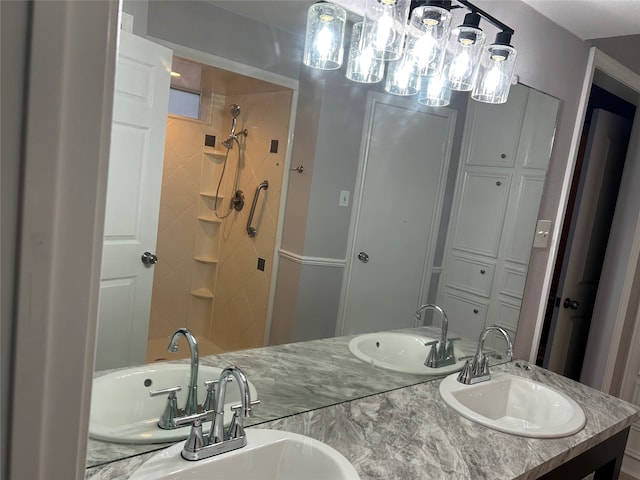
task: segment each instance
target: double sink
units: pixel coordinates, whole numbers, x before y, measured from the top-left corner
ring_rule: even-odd
[[[371,365],[392,371],[422,375],[449,375],[440,382],[439,390],[442,400],[457,413],[475,423],[510,434],[536,438],[549,438],[573,435],[585,426],[585,415],[580,406],[561,392],[522,376],[494,372],[489,379],[473,385],[459,383],[457,371],[463,367],[462,360],[440,368],[425,367],[424,362],[430,338],[406,333],[384,332],[357,336],[349,344],[349,349],[354,356]],[[320,480],[359,480],[357,472],[347,459],[330,446],[309,437],[282,431],[252,428],[247,430],[247,445],[240,449],[198,461],[187,461],[181,457],[182,441],[153,456],[134,473],[130,480],[160,480],[235,476],[239,478],[259,478],[263,480],[283,480],[310,477]],[[181,364],[157,364],[150,366],[123,370],[95,378],[89,433],[94,438],[115,442],[138,443],[157,443],[177,441],[187,437],[189,428],[164,430],[157,427],[158,416],[166,401],[166,397],[151,397],[149,391],[177,385],[186,386],[189,382],[189,369]],[[204,379],[218,378],[221,368],[200,366],[198,385],[202,385]],[[225,406],[226,411],[240,400],[237,387],[229,386]],[[253,385],[249,384],[251,398],[257,398],[258,393]],[[178,404],[182,403],[187,393],[178,391]],[[462,353],[454,350],[457,360]]]

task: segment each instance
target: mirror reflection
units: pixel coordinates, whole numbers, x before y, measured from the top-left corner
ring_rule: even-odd
[[[486,325],[498,324],[514,338],[532,244],[545,241],[544,229],[535,227],[553,140],[558,100],[530,88],[514,84],[505,105],[481,104],[455,91],[448,107],[425,107],[414,97],[389,95],[380,84],[363,85],[346,80],[344,70],[318,72],[301,65],[306,9],[312,2],[150,2],[146,14],[148,39],[123,33],[119,49],[107,206],[96,367],[98,371],[190,357],[184,345],[172,354],[166,348],[175,329],[186,326],[196,336],[201,357],[229,352],[206,361],[219,368],[219,358],[258,369],[275,362],[265,346],[432,325],[427,339],[441,339],[443,320],[430,309],[418,313],[420,305],[437,304],[445,310],[452,349],[471,348]],[[277,409],[288,389],[278,397],[256,378],[257,397],[272,399],[265,420],[421,381],[429,377],[376,370],[350,352],[348,339],[337,339],[326,362],[331,373],[341,365],[353,374],[330,376],[362,387],[349,389],[324,385],[336,391],[294,401],[291,409]],[[304,360],[306,344],[276,351],[282,355],[298,352],[290,361],[309,373],[317,366]],[[99,463],[143,451],[144,447],[118,447],[93,463]],[[492,348],[505,349],[499,340],[487,339]],[[89,450],[98,451],[104,447],[94,440]]]

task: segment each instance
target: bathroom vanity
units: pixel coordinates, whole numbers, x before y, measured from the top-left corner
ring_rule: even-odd
[[[262,400],[253,422],[263,428],[291,431],[317,439],[338,450],[354,465],[362,480],[385,479],[498,479],[545,478],[582,479],[590,472],[599,471],[599,478],[609,478],[620,466],[629,427],[638,418],[640,408],[543,369],[518,362],[512,362],[492,367],[492,371],[524,376],[563,392],[578,403],[586,413],[586,426],[577,433],[568,437],[549,439],[524,438],[495,431],[472,422],[459,415],[442,401],[438,391],[440,380],[428,381],[423,377],[387,371],[366,364],[350,356],[347,347],[348,337],[261,349],[261,355],[242,358],[242,352],[224,354],[224,360],[241,366],[255,385]],[[87,469],[86,479],[97,480],[126,479],[156,452],[150,452]],[[325,375],[338,379],[343,377],[342,387],[321,382]],[[99,456],[99,442],[90,443],[95,462]],[[221,359],[205,357],[202,363],[209,364]],[[321,361],[331,356],[332,362]],[[126,454],[135,455],[135,449]]]

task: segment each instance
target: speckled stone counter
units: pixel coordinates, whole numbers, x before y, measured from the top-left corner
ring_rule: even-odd
[[[259,428],[272,428],[304,434],[324,442],[337,449],[354,465],[362,480],[393,479],[413,480],[432,479],[533,479],[551,471],[625,429],[638,418],[640,408],[535,366],[526,371],[512,362],[494,367],[494,371],[503,371],[531,378],[564,392],[580,404],[586,415],[586,427],[574,435],[556,439],[533,439],[513,436],[483,427],[463,418],[443,403],[438,392],[439,381],[418,384],[307,412],[262,424]],[[87,470],[87,479],[97,480],[126,479],[153,453],[149,453]]]
[[[202,357],[199,364],[223,368],[229,365],[236,365],[243,369],[249,379],[255,386],[262,404],[253,418],[247,420],[247,425],[253,425],[358,398],[427,381],[434,377],[393,372],[360,361],[349,352],[348,343],[355,336],[345,336],[227,353]],[[149,445],[119,444],[89,439],[87,459],[87,466],[91,467],[162,448],[170,444],[153,444]],[[439,339],[441,329],[432,327],[401,330]],[[475,353],[476,341],[458,341],[455,346],[466,354]],[[100,372],[97,376],[109,372]],[[180,363],[189,362],[181,359]]]

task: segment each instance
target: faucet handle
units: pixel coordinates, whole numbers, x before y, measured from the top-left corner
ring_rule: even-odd
[[[202,429],[202,422],[211,420],[216,413],[212,411],[207,411],[201,413],[175,418],[173,423],[178,427],[180,427],[191,424],[191,429],[183,448],[183,454],[189,455],[189,459],[183,455],[183,458],[194,460],[197,459],[196,455],[207,445],[208,440],[204,435]]]
[[[454,363],[455,361],[454,344],[455,341],[461,340],[461,337],[456,337],[452,338],[449,338],[445,350],[445,358],[449,359],[453,359]]]
[[[220,380],[216,379],[214,380],[204,381],[204,385],[206,388],[206,395],[201,405],[203,411],[216,410],[216,386]],[[232,381],[229,377],[226,381]]]
[[[174,418],[173,420],[174,424],[179,427],[192,424],[194,426],[199,426],[204,421],[211,421],[215,415],[215,410],[203,411],[205,412]]]
[[[238,404],[230,407],[230,409],[234,412],[234,416],[238,416],[240,415],[244,405]],[[259,400],[254,400],[250,402],[248,410],[249,414],[248,416],[252,416],[250,415],[253,409],[251,407],[255,406],[260,404],[262,402]]]
[[[242,417],[243,405],[241,404],[230,406],[233,413],[233,417],[232,418],[229,426],[224,433],[225,440],[231,440],[239,438],[244,437],[243,416]],[[255,400],[250,402],[248,410],[250,416],[252,409],[251,407],[260,404],[260,400]]]
[[[158,390],[152,391],[149,392],[150,397],[154,397],[158,396],[167,395],[175,397],[176,392],[183,390],[181,386],[174,386],[176,387],[172,387]]]
[[[439,340],[433,340],[433,341],[425,343],[425,347],[431,347],[424,362],[424,365],[430,368],[438,368],[438,346]]]
[[[177,405],[177,400],[176,393],[181,390],[180,386],[163,389],[149,392],[150,397],[156,397],[168,394],[166,406],[157,423],[159,428],[167,430],[176,428],[174,421],[175,418],[181,415],[181,412]]]
[[[471,385],[473,377],[472,366],[472,361],[470,357],[466,361],[457,378],[457,381],[466,385]]]

